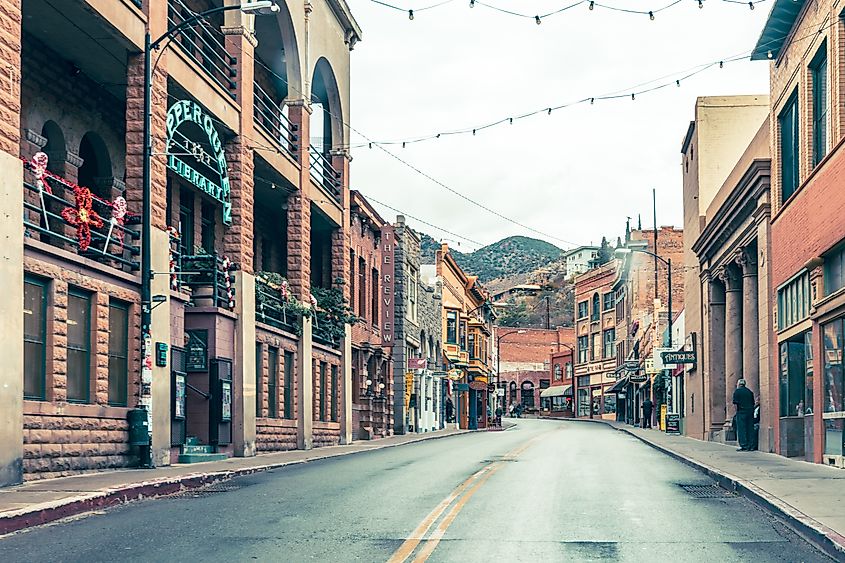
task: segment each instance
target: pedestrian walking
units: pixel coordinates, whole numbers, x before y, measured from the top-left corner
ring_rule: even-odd
[[[642,404],[642,428],[652,428],[652,419],[653,405],[652,401],[647,397]]]
[[[752,444],[753,421],[755,406],[755,400],[753,392],[746,387],[746,381],[740,378],[737,383],[737,387],[733,395],[733,404],[736,405],[736,424],[737,438],[740,446],[736,451],[752,451]]]
[[[495,423],[497,427],[501,427],[501,424],[503,412],[501,406],[497,406],[495,414],[496,414],[496,421]]]
[[[447,423],[453,423],[453,416],[454,406],[451,399],[447,397],[446,404],[446,419]]]

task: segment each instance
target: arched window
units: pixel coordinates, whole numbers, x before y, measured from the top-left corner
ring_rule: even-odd
[[[105,183],[111,181],[112,171],[111,162],[106,145],[96,133],[88,132],[82,138],[79,148],[79,155],[83,162],[82,166],[78,169],[78,185],[89,188],[93,194],[107,200],[112,200],[111,186]]]
[[[595,321],[600,319],[600,309],[601,305],[599,293],[594,293],[592,300],[592,305],[591,320]]]
[[[531,381],[524,381],[521,386],[521,402],[524,408],[535,408],[535,399],[534,386]]]

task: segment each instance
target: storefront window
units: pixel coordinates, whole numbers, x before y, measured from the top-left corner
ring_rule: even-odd
[[[68,402],[88,402],[90,398],[90,358],[91,336],[90,324],[91,320],[91,294],[71,288],[68,293],[67,322],[67,396]]]
[[[528,381],[522,384],[521,395],[521,401],[522,405],[526,408],[535,408],[534,386],[532,382]]]
[[[580,388],[577,390],[578,396],[578,416],[589,416],[590,412],[589,393],[589,388]]]
[[[617,396],[614,394],[604,394],[604,414],[615,414],[616,410]]]
[[[26,277],[24,285],[24,397],[28,399],[45,400],[46,363],[46,318],[47,288],[46,284],[38,279]]]
[[[825,454],[842,456],[845,452],[845,443],[843,443],[843,429],[845,429],[845,419],[837,418],[839,419],[825,419]]]
[[[109,356],[108,401],[110,405],[127,406],[128,390],[128,332],[129,310],[127,305],[113,300],[109,306]]]
[[[780,417],[797,416],[803,416],[804,410],[805,373],[804,336],[800,335],[780,344]]]
[[[602,392],[601,388],[593,388],[591,391],[591,407],[593,416],[600,416],[602,408]]]
[[[842,364],[843,342],[843,333],[842,318],[827,324],[823,326],[824,364],[824,413],[843,412],[843,375]]]

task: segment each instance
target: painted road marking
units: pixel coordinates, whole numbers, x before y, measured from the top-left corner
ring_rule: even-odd
[[[390,558],[387,563],[404,563],[416,550],[432,527],[450,506],[452,507],[430,535],[413,561],[419,563],[425,562],[433,552],[448,529],[467,502],[495,472],[503,466],[504,462],[513,461],[546,433],[546,431],[507,453],[499,460],[489,463],[459,485],[428,514]]]

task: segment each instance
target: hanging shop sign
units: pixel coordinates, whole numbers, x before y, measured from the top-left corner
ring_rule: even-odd
[[[395,254],[394,233],[392,225],[384,225],[381,230],[381,240],[380,244],[383,255],[381,273],[381,293],[380,322],[383,347],[392,347],[394,335],[393,325],[395,308],[394,291],[394,258]],[[408,369],[423,369],[426,367],[418,368],[412,368]]]
[[[696,353],[693,351],[680,351],[676,352],[663,352],[662,357],[664,364],[692,364],[696,363]]]
[[[186,330],[186,334],[188,341],[186,347],[186,371],[192,372],[199,371],[208,371],[208,331],[204,329]]]
[[[407,360],[408,364],[408,369],[413,370],[422,370],[426,368],[427,362],[427,358],[410,358]]]
[[[629,377],[629,381],[633,383],[642,383],[647,382],[648,378],[647,374],[643,371],[638,371],[630,374]]]
[[[468,385],[470,389],[477,391],[483,391],[487,389],[487,384],[485,380],[476,380],[478,379],[471,381]]]
[[[207,114],[199,104],[190,100],[183,100],[172,103],[167,114],[167,167],[198,189],[223,204],[223,222],[228,225],[232,223],[228,168],[221,138],[214,124],[214,118]]]
[[[404,407],[407,412],[410,405],[410,399],[413,391],[414,383],[414,373],[409,371],[405,373],[405,380],[404,397],[403,395],[404,403]]]

